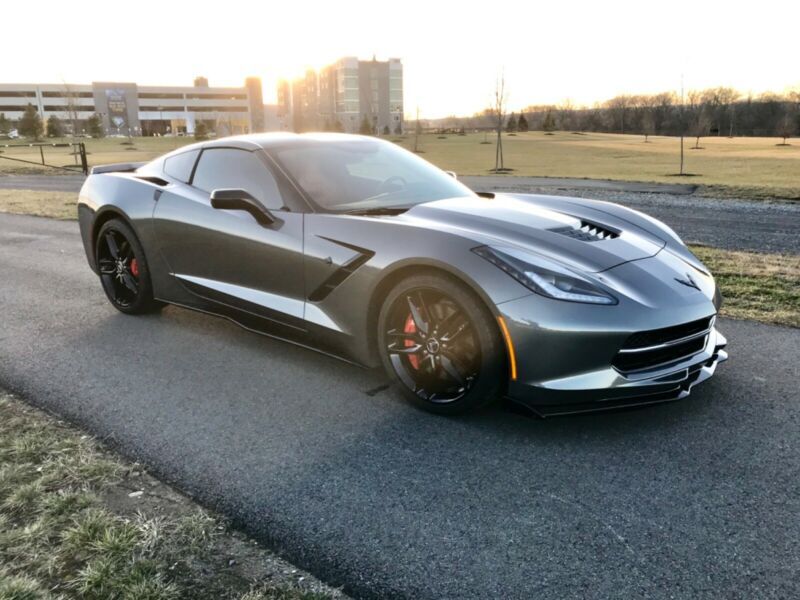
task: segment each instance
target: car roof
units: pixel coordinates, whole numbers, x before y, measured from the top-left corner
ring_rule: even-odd
[[[305,145],[309,142],[337,142],[376,139],[367,136],[339,133],[315,132],[298,134],[289,132],[273,132],[271,133],[258,133],[226,137],[203,143],[203,147],[215,147],[222,146],[247,147],[251,148],[258,147],[266,149],[277,146],[284,147],[295,145]]]
[[[261,133],[232,136],[186,145],[164,155],[157,160],[193,150],[218,147],[239,148],[247,150],[268,149],[274,147],[290,147],[294,145],[303,146],[315,142],[321,143],[366,140],[377,140],[374,137],[341,133],[315,132],[298,134],[290,132],[273,132],[269,133]]]

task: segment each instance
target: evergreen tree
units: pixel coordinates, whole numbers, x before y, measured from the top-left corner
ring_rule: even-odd
[[[401,125],[398,123],[394,131],[395,135],[402,135],[403,131]]]
[[[47,137],[63,137],[64,131],[63,125],[61,121],[55,115],[51,115],[47,120],[46,129],[46,133]]]
[[[196,140],[208,140],[208,129],[204,121],[198,121],[195,127],[194,136]]]
[[[525,113],[521,113],[518,120],[517,125],[517,129],[521,132],[526,132],[530,129],[526,118],[524,114]]]
[[[366,113],[363,117],[360,127],[359,133],[363,135],[373,135],[373,128],[368,119]]]
[[[517,129],[517,121],[514,113],[512,111],[512,113],[507,122],[506,127],[506,131],[510,133],[516,131]]]
[[[87,121],[87,128],[89,135],[93,138],[100,138],[104,137],[105,133],[102,125],[102,121],[99,115],[93,114]]]
[[[548,110],[542,124],[542,129],[546,132],[551,132],[555,130],[555,120],[553,116],[552,111]]]
[[[7,118],[4,113],[0,113],[0,134],[7,134],[11,128],[11,122]]]
[[[385,125],[383,129],[383,135],[390,135],[391,132],[389,126],[387,125]]]
[[[43,135],[44,127],[41,118],[33,105],[29,103],[26,108],[21,119],[20,120],[18,128],[20,135],[38,140]]]

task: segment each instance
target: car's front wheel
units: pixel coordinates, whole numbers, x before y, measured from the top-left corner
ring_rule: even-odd
[[[96,262],[104,291],[112,305],[123,313],[132,314],[140,314],[158,309],[160,305],[153,297],[149,268],[141,245],[131,227],[121,219],[111,219],[102,225],[96,237]]]
[[[502,386],[504,358],[501,339],[492,315],[478,297],[462,283],[445,276],[421,275],[405,279],[389,293],[380,312],[378,338],[382,360],[388,374],[407,398],[422,409],[441,414],[456,414],[468,411],[488,403],[497,396]]]

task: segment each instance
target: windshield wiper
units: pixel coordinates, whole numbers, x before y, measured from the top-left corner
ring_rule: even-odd
[[[373,207],[369,208],[355,209],[346,211],[342,214],[359,215],[398,215],[407,211],[411,207]]]

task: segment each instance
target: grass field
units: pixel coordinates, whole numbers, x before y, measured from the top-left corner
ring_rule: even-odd
[[[0,189],[0,212],[4,212],[16,214],[25,214],[67,220],[77,219],[77,194],[70,192],[29,190]]]
[[[515,170],[510,175],[565,177],[696,184],[701,186],[701,193],[723,197],[783,198],[800,200],[800,139],[787,146],[777,146],[778,138],[742,138],[708,137],[701,140],[701,150],[692,149],[694,138],[685,140],[686,170],[692,177],[676,177],[679,167],[679,142],[677,138],[653,136],[646,144],[642,135],[590,134],[529,132],[503,136],[505,165]],[[493,136],[486,136],[492,143],[484,145],[484,134],[438,136],[426,134],[419,137],[422,156],[442,168],[466,175],[486,175],[494,165],[495,146]],[[90,165],[145,161],[195,140],[185,137],[177,138],[134,138],[134,146],[123,145],[127,140],[119,138],[85,139]],[[43,168],[0,159],[0,173],[41,172]],[[39,150],[35,148],[0,148],[5,152],[1,156],[39,160]],[[74,159],[63,149],[47,150],[46,159],[60,166],[74,164]],[[395,139],[406,148],[413,149],[414,139],[411,135]]]
[[[128,145],[128,140],[124,138],[82,139],[86,146],[90,166],[124,162],[138,162],[150,160],[160,155],[195,141],[192,137],[139,137],[133,139],[133,145]],[[3,139],[0,143],[0,175],[5,174],[33,173],[56,174],[64,172],[39,166],[2,159],[5,157],[40,162],[40,151],[38,147],[14,147],[4,148],[3,144],[27,143],[23,141],[18,140],[8,141]],[[72,148],[44,148],[45,162],[61,167],[77,168],[80,160],[71,154]],[[46,139],[41,143],[62,143],[71,140],[59,139]]]
[[[505,166],[514,169],[511,175],[586,178],[652,182],[697,184],[704,187],[703,191],[714,195],[758,198],[773,197],[800,199],[800,140],[789,146],[775,146],[780,140],[773,138],[737,138],[711,137],[701,139],[701,150],[690,149],[694,144],[694,139],[685,139],[685,171],[695,175],[691,177],[674,177],[679,171],[679,142],[677,138],[654,136],[645,144],[643,136],[607,134],[577,134],[559,131],[550,136],[538,131],[503,136]],[[484,134],[470,134],[465,136],[449,135],[444,139],[431,135],[420,136],[422,156],[442,168],[466,175],[484,175],[494,166],[495,146],[492,136],[486,137],[492,144],[483,144]],[[413,136],[407,136],[401,143],[408,148],[413,148]]]
[[[59,600],[76,599],[177,600],[181,598],[217,600],[324,600],[344,597],[228,528],[224,523],[143,471],[140,465],[124,463],[86,436],[0,390],[0,600]]]

